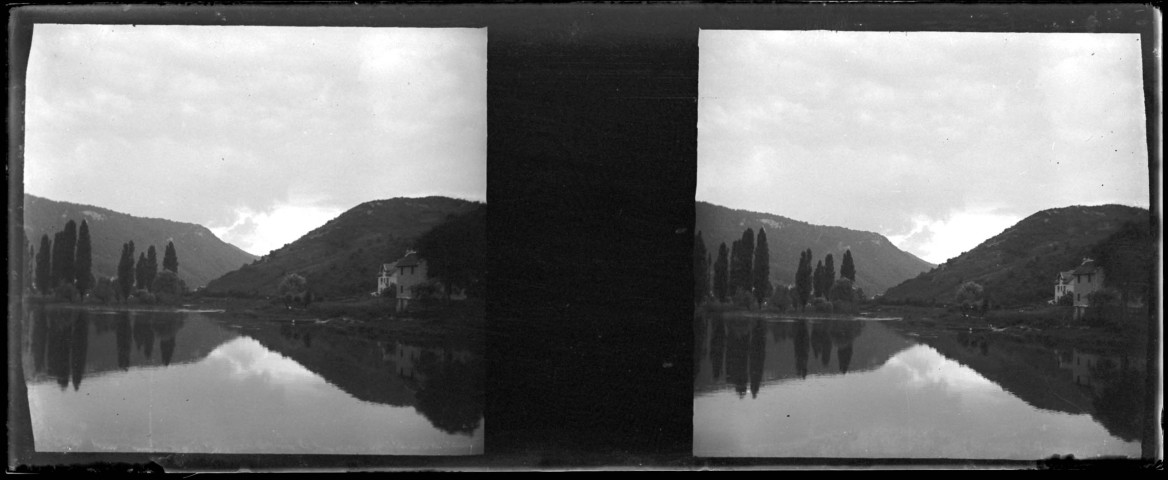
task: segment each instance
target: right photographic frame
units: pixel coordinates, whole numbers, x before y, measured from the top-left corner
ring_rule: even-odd
[[[693,454],[698,457],[937,459],[1149,458],[1157,456],[1156,420],[1161,389],[1148,373],[1157,371],[1159,211],[1153,209],[1147,126],[1141,35],[1117,33],[1054,33],[702,30],[699,35],[697,182],[695,193]]]

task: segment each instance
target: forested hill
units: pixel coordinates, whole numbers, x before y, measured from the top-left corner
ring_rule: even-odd
[[[707,251],[716,259],[720,243],[725,243],[729,249],[734,240],[740,239],[744,230],[750,227],[756,235],[760,228],[765,229],[770,252],[770,273],[773,284],[793,284],[799,260],[799,252],[811,248],[814,258],[812,264],[832,253],[837,272],[846,250],[851,250],[856,270],[856,284],[869,296],[881,293],[890,287],[930,269],[933,265],[896,247],[885,237],[876,233],[853,230],[841,227],[815,225],[771,214],[732,209],[700,201],[696,203],[696,229],[701,232]]]
[[[117,266],[124,242],[134,241],[136,258],[153,244],[157,252],[157,259],[162,259],[168,240],[174,241],[179,263],[178,274],[192,290],[225,273],[253,261],[256,257],[218,238],[208,229],[200,225],[155,218],[143,218],[98,207],[51,200],[26,194],[24,198],[24,230],[29,242],[38,250],[42,235],[47,234],[51,242],[55,233],[61,231],[69,220],[73,220],[79,228],[83,220],[88,222],[91,237],[93,274],[97,277],[112,277],[117,275]]]
[[[207,291],[213,294],[274,295],[283,276],[294,273],[305,276],[313,293],[327,298],[361,296],[367,296],[376,289],[378,272],[382,264],[391,263],[402,257],[408,248],[415,248],[416,240],[436,226],[456,217],[486,207],[481,203],[435,196],[422,198],[399,198],[366,202],[347,211],[300,238],[237,270],[228,273],[208,284]]]
[[[1134,249],[1119,237],[1141,237],[1148,238],[1149,210],[1119,205],[1098,206],[1075,206],[1046,210],[1033,214],[973,249],[887,291],[885,296],[887,300],[932,303],[945,303],[953,301],[958,286],[970,280],[981,285],[994,304],[1015,305],[1044,302],[1053,299],[1056,274],[1080,266],[1084,256],[1102,261],[1104,257],[1115,257],[1114,262],[1123,261],[1118,257],[1146,256],[1150,259],[1151,241],[1136,242]],[[1120,279],[1118,270],[1112,269],[1113,276]]]

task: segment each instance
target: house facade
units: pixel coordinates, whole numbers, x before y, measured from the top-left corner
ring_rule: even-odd
[[[1074,281],[1073,270],[1069,270],[1064,272],[1060,272],[1056,277],[1054,297],[1052,304],[1057,304],[1067,293],[1074,294]]]
[[[463,300],[467,298],[464,290],[458,289],[452,289],[447,296],[446,287],[439,282],[429,280],[426,261],[411,249],[399,260],[390,264],[383,264],[378,277],[378,286],[376,295],[385,296],[392,292],[396,299],[398,311],[404,310],[411,301],[417,300],[417,293],[415,287],[425,284],[430,284],[437,288],[434,294],[440,296],[444,296],[452,300]]]
[[[1063,291],[1073,293],[1073,305],[1075,309],[1075,318],[1081,318],[1085,315],[1087,307],[1089,307],[1089,295],[1103,289],[1104,281],[1104,271],[1093,259],[1085,258],[1080,266],[1069,272],[1070,282]],[[1059,287],[1056,285],[1056,300]],[[1064,275],[1060,274],[1060,283]]]

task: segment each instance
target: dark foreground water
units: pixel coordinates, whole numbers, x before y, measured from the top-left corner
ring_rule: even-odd
[[[127,452],[462,455],[483,453],[483,369],[481,356],[464,347],[445,345],[413,345],[391,340],[375,341],[313,324],[239,322],[220,312],[100,312],[50,306],[31,309],[24,318],[23,360],[36,451]]]
[[[1143,406],[1144,358],[1137,356],[1055,349],[966,332],[948,332],[923,338],[899,333],[886,321],[786,320],[715,315],[696,319],[693,453],[698,456],[779,457],[1037,459],[1070,454],[1078,458],[1105,456],[1139,457]]]

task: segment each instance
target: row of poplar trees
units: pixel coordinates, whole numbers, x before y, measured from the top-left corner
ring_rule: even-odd
[[[70,285],[83,294],[93,287],[91,239],[87,222],[83,220],[79,230],[74,220],[69,220],[62,231],[56,232],[51,242],[47,234],[42,235],[39,251],[35,255],[36,266],[33,284],[40,293],[48,294],[65,285]]]
[[[694,267],[695,281],[695,303],[700,304],[706,297],[709,291],[710,268],[713,267],[713,296],[722,303],[739,292],[748,292],[760,303],[771,294],[772,287],[769,272],[769,248],[765,232],[761,227],[756,236],[752,229],[747,228],[741,238],[732,242],[728,249],[724,241],[719,247],[717,259],[712,259],[711,254],[707,251],[700,232],[695,236]]]
[[[694,298],[695,304],[701,304],[707,297],[710,291],[710,269],[712,268],[713,297],[722,303],[740,292],[750,292],[759,303],[771,295],[773,288],[769,278],[769,247],[765,232],[761,227],[756,236],[749,227],[738,240],[733,241],[729,249],[724,242],[719,246],[716,261],[706,247],[700,231],[694,236]],[[794,296],[799,305],[806,305],[811,297],[821,297],[830,300],[832,287],[837,282],[833,255],[829,254],[812,268],[813,255],[811,249],[801,252],[795,280]],[[854,285],[856,272],[850,248],[844,254],[839,273],[841,278],[848,278]]]
[[[74,220],[69,220],[62,231],[56,233],[52,242],[46,233],[42,236],[38,253],[30,246],[29,257],[35,260],[33,283],[36,290],[44,294],[49,294],[67,285],[73,287],[81,298],[95,287],[95,278],[92,271],[92,244],[88,223],[84,219],[79,229]],[[124,244],[118,267],[116,285],[123,298],[128,297],[133,288],[154,291],[158,273],[158,266],[155,247],[151,245],[147,252],[141,254],[135,263],[134,256],[134,245],[132,241]],[[177,282],[178,258],[173,242],[168,242],[162,264],[163,270],[173,273]]]

